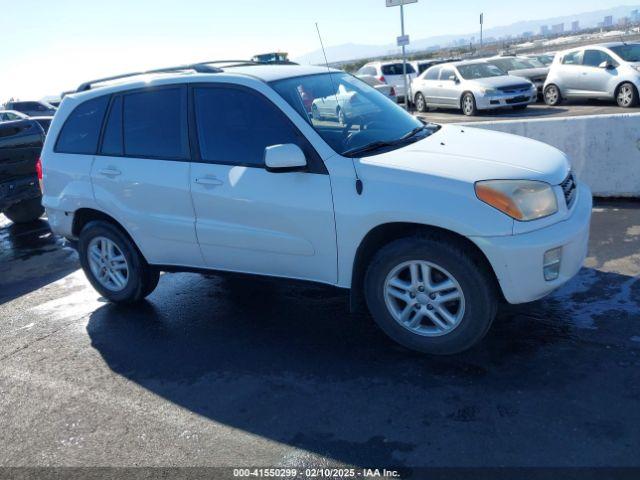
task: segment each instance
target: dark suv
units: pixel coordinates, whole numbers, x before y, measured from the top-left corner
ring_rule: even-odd
[[[54,106],[42,101],[11,101],[6,103],[5,108],[8,110],[15,110],[25,114],[26,115],[31,117],[36,116],[53,116],[57,110]]]
[[[43,208],[41,204],[41,191],[39,185],[39,156],[41,152],[45,136],[42,128],[35,120],[20,120],[0,124],[0,213],[4,213],[9,219],[16,223],[24,223],[36,220],[43,214]]]

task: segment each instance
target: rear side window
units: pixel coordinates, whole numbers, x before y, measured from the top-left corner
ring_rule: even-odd
[[[120,156],[124,154],[123,147],[123,126],[122,119],[123,115],[122,108],[123,101],[122,96],[115,97],[108,115],[107,122],[104,132],[101,153],[105,155]]]
[[[84,154],[96,154],[98,141],[103,118],[108,104],[109,96],[103,96],[86,101],[75,108],[66,121],[58,137],[56,145],[55,151],[59,153]]]
[[[441,70],[441,68],[439,67],[436,67],[429,69],[426,73],[424,78],[427,80],[436,80],[439,78],[439,74]]]
[[[186,88],[178,87],[137,92],[125,95],[123,99],[123,138],[124,152],[126,156],[174,159],[187,159],[189,155],[189,150],[187,120],[187,95]]]
[[[398,63],[396,64],[382,65],[382,75],[403,75],[403,63]],[[412,65],[407,63],[406,68],[406,74],[412,74],[416,72]]]
[[[241,89],[218,87],[203,87],[195,89],[194,99],[198,136],[202,160],[217,163],[258,167],[264,167],[264,153],[267,146],[292,143],[300,146],[309,159],[311,155],[310,147],[280,110],[264,97]]]

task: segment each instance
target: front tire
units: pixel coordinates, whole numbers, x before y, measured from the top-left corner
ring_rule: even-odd
[[[552,106],[556,106],[560,104],[562,100],[560,89],[555,85],[552,84],[547,86],[544,90],[544,100],[547,105]]]
[[[464,245],[431,237],[417,236],[395,241],[382,248],[375,256],[365,276],[365,295],[370,312],[381,329],[394,340],[407,348],[429,354],[444,355],[456,354],[472,347],[484,337],[492,324],[497,308],[497,295],[495,282],[481,260],[470,254]]]
[[[420,92],[416,94],[415,101],[416,108],[418,112],[422,113],[426,113],[428,110],[427,102],[422,93],[420,93]]]
[[[95,221],[86,225],[80,233],[78,247],[81,265],[92,286],[105,298],[114,303],[128,304],[140,301],[150,294],[156,288],[159,278],[159,271],[148,264],[133,242],[122,231],[112,224],[104,221]]]
[[[11,206],[4,211],[5,216],[15,223],[18,224],[34,222],[40,218],[44,213],[44,209],[42,206],[40,198],[32,198],[34,199],[25,200]]]
[[[474,95],[469,92],[463,95],[461,102],[461,106],[463,114],[467,116],[476,116],[478,112],[476,103]]]
[[[623,108],[630,108],[636,106],[638,103],[638,92],[636,88],[632,83],[626,82],[621,85],[618,89],[616,96],[617,105]]]

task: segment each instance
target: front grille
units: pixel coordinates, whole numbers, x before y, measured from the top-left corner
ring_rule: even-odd
[[[530,90],[530,84],[517,84],[519,85],[515,85],[506,87],[499,87],[498,90],[505,93],[518,93],[528,91]]]
[[[514,98],[508,99],[507,98],[506,103],[509,104],[521,103],[529,100],[529,97],[525,96],[519,96]]]
[[[574,175],[571,171],[566,179],[561,183],[561,188],[562,188],[567,206],[570,209],[573,205],[575,201],[576,197],[577,190],[577,186]]]

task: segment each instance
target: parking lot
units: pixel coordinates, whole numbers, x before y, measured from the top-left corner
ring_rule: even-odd
[[[589,257],[579,276],[550,298],[528,305],[502,308],[492,331],[480,346],[463,355],[446,358],[424,357],[398,347],[376,329],[367,314],[350,315],[346,292],[308,284],[192,274],[166,274],[146,303],[136,307],[116,307],[100,299],[79,270],[76,252],[50,233],[46,221],[17,227],[0,215],[0,392],[4,412],[0,417],[0,458],[4,466],[276,465],[281,466],[329,465],[607,467],[637,466],[640,437],[640,212],[638,202],[616,201],[596,204]]]
[[[518,111],[510,109],[499,109],[487,111],[480,111],[478,115],[473,117],[465,116],[458,110],[435,109],[423,114],[417,115],[433,123],[453,123],[508,120],[523,118],[536,118],[573,117],[589,115],[606,115],[632,113],[640,112],[640,108],[623,109],[611,102],[592,100],[590,101],[577,101],[567,102],[555,107],[551,107],[540,102],[531,105],[525,110]]]

